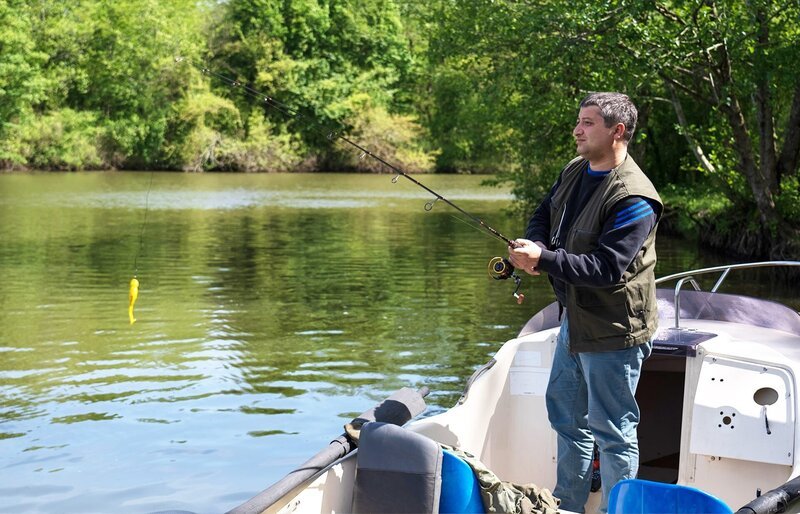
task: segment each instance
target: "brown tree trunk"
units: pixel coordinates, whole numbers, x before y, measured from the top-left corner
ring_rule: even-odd
[[[777,174],[777,155],[774,122],[774,115],[772,105],[772,95],[770,90],[769,75],[762,69],[758,76],[755,95],[756,111],[758,127],[760,163],[761,175],[767,180],[770,193],[774,195],[780,193],[779,180]],[[756,17],[758,25],[758,41],[756,59],[757,67],[763,58],[763,49],[769,45],[769,30],[766,15],[761,8],[757,10]]]
[[[772,187],[776,170],[775,162],[773,157],[772,167],[759,166],[753,144],[739,99],[735,93],[730,58],[726,44],[722,44],[717,47],[719,54],[719,60],[714,70],[717,80],[717,91],[720,102],[719,107],[726,115],[733,134],[735,152],[739,155],[739,170],[746,178],[749,185],[758,210],[762,230],[772,232],[780,222],[781,217],[776,209]],[[771,107],[766,107],[766,111],[771,116]],[[768,140],[773,141],[774,134]],[[766,95],[765,100],[770,98]]]
[[[771,181],[768,176],[764,176],[763,172],[774,173],[774,167],[770,170],[764,170],[763,166],[758,166],[753,149],[752,140],[748,131],[743,113],[737,97],[731,95],[729,105],[723,106],[723,110],[727,116],[734,137],[734,148],[739,158],[739,166],[740,170],[746,178],[753,194],[754,199],[759,210],[762,226],[766,228],[774,223],[778,218],[773,195],[770,187]]]
[[[777,164],[777,173],[779,181],[782,176],[793,175],[797,173],[798,167],[798,160],[800,157],[800,79],[795,86],[794,96],[786,127],[783,146],[780,157]]]

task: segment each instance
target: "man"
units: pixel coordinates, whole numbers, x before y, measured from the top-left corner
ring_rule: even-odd
[[[656,226],[663,207],[656,189],[626,151],[637,121],[637,109],[626,95],[618,93],[592,93],[581,102],[577,123],[573,131],[578,157],[566,165],[552,189],[532,216],[524,239],[517,239],[508,256],[514,266],[532,275],[547,272],[563,314],[546,395],[549,422],[558,435],[557,485],[552,493],[561,500],[561,509],[582,513],[590,491],[594,442],[599,448],[602,485],[601,511],[606,511],[609,491],[619,480],[636,477],[639,457],[636,430],[639,420],[639,409],[634,396],[642,364],[651,352],[651,339],[657,327],[656,297],[654,279]]]

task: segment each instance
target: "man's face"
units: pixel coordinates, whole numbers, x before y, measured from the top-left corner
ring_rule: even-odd
[[[611,153],[615,138],[615,133],[616,127],[606,127],[598,106],[588,106],[581,108],[576,125],[573,131],[573,135],[575,139],[577,153],[582,157],[588,160],[599,160]]]

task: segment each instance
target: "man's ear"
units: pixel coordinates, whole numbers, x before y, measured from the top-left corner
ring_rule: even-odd
[[[620,122],[615,125],[614,134],[613,133],[615,141],[616,140],[622,140],[624,136],[625,132],[626,129],[624,124]]]

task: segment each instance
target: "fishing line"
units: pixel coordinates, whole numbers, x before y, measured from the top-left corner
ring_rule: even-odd
[[[149,181],[149,183],[145,199],[145,203],[144,216],[140,231],[139,240],[139,245],[134,261],[134,277],[136,277],[138,270],[138,260],[144,248],[144,235],[148,217],[149,207],[149,198],[153,182],[153,171],[151,171]]]
[[[128,308],[129,324],[135,323],[136,319],[133,311],[135,303],[138,298],[139,286],[139,281],[137,277],[138,273],[138,261],[144,247],[144,235],[148,217],[149,209],[149,198],[153,183],[154,171],[151,170],[145,201],[144,215],[139,237],[139,245],[134,260],[134,275],[129,284],[129,304]]]
[[[482,219],[470,213],[413,177],[403,170],[375,154],[357,142],[345,136],[338,130],[326,131],[320,124],[312,119],[309,124],[309,128],[331,141],[338,140],[360,151],[360,159],[370,157],[396,174],[392,179],[392,183],[396,183],[401,176],[433,195],[434,199],[425,204],[425,211],[431,211],[437,202],[441,201],[465,216],[474,223],[474,227],[483,233],[502,241],[509,247],[515,248],[519,245],[489,225]],[[182,57],[175,57],[175,64],[185,62],[199,70],[204,74],[214,78],[234,88],[238,88],[246,94],[288,117],[299,121],[306,118],[300,111],[289,106],[269,95],[261,92],[234,78],[218,73],[204,66],[197,65]],[[506,258],[496,257],[489,262],[489,273],[492,278],[499,280],[513,278],[516,284],[514,295],[518,303],[522,303],[524,296],[518,292],[522,280],[514,272],[514,268]]]

